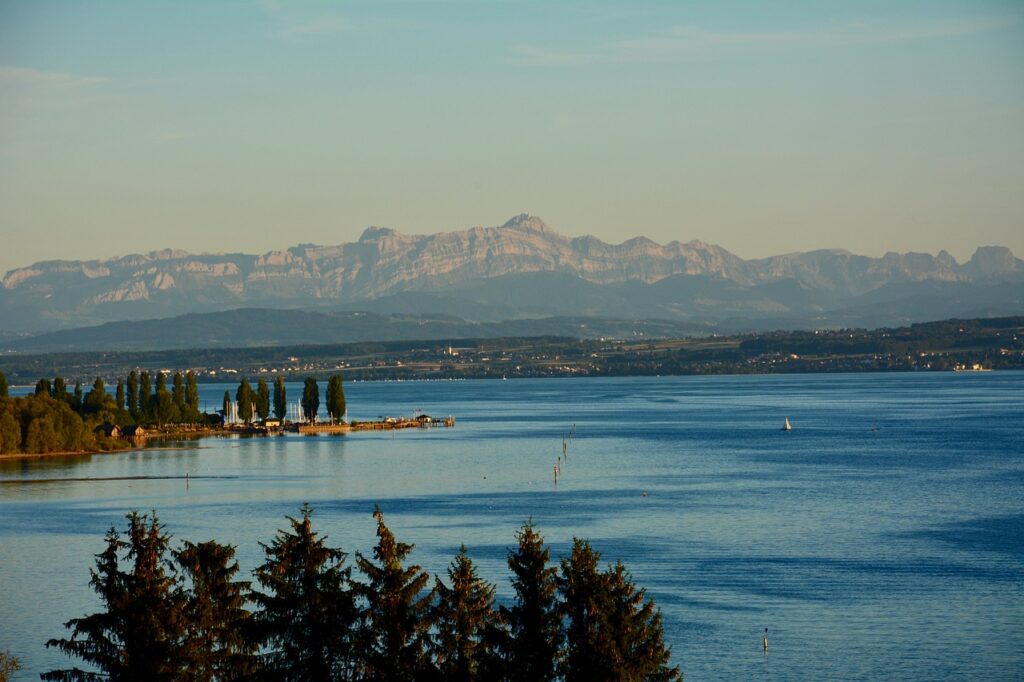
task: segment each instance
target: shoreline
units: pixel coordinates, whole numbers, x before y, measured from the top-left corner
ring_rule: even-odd
[[[413,419],[394,422],[358,421],[342,424],[319,423],[312,425],[297,425],[295,430],[282,428],[267,431],[254,428],[175,431],[146,437],[143,442],[154,442],[152,446],[136,443],[129,447],[109,450],[91,450],[36,453],[0,453],[0,461],[9,460],[120,454],[134,452],[157,451],[183,451],[205,447],[197,443],[190,445],[159,445],[159,441],[198,441],[205,438],[216,437],[275,437],[293,433],[301,436],[318,435],[335,435],[358,431],[378,431],[413,428],[427,429],[438,426],[454,426],[454,418],[449,417],[434,423],[423,424]]]

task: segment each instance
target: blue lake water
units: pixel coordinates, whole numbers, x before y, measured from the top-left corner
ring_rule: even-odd
[[[245,573],[262,560],[258,541],[268,541],[305,500],[313,503],[316,525],[347,552],[369,552],[374,542],[373,505],[379,503],[398,538],[415,544],[414,561],[441,574],[463,541],[484,576],[497,584],[501,599],[511,594],[504,557],[521,522],[531,515],[558,556],[576,536],[587,537],[609,562],[622,559],[662,609],[668,641],[688,680],[935,679],[1024,680],[1024,372],[885,374],[575,379],[347,384],[350,418],[426,413],[457,416],[457,427],[337,436],[206,439],[184,449],[80,457],[0,461],[0,644],[22,659],[26,679],[70,661],[42,644],[65,633],[61,622],[96,609],[88,573],[105,531],[131,509],[155,510],[174,537],[235,543]],[[576,429],[557,486],[551,472],[573,423]],[[217,406],[226,386],[202,386],[202,399]],[[762,653],[761,632],[769,627],[770,654]],[[786,416],[794,431],[780,430]]]

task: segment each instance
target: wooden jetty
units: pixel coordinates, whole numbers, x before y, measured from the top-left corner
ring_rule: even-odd
[[[353,421],[349,423],[315,423],[297,424],[292,427],[298,434],[334,434],[347,433],[351,431],[380,430],[387,430],[413,428],[430,428],[438,426],[449,427],[454,427],[456,419],[452,416],[437,419],[424,415],[413,418],[387,418],[377,421]]]

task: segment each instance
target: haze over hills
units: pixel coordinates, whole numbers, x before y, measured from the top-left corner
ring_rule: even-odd
[[[380,315],[418,315],[417,326],[455,323],[439,314],[470,324],[523,320],[519,326],[528,334],[528,320],[551,317],[580,318],[658,319],[695,330],[730,330],[824,326],[879,326],[950,317],[1019,314],[1024,311],[1024,263],[1003,246],[981,246],[967,263],[958,263],[950,254],[890,253],[876,259],[839,250],[821,250],[746,261],[720,247],[698,241],[660,245],[641,236],[613,246],[591,236],[568,238],[554,231],[538,218],[523,214],[498,227],[410,236],[385,228],[368,228],[357,242],[332,246],[301,245],[260,255],[235,254],[195,255],[174,249],[97,261],[46,261],[7,272],[0,288],[0,332],[40,333],[117,321],[148,319],[242,308],[293,308],[329,313],[361,310]],[[118,329],[109,341],[126,340],[130,328]],[[267,341],[288,336],[266,329]],[[288,324],[260,311],[269,324]],[[394,319],[385,325],[398,331]]]

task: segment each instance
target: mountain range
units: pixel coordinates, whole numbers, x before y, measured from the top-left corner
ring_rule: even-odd
[[[266,317],[266,309],[300,309],[354,322],[349,312],[365,311],[377,316],[395,316],[386,326],[414,317],[419,328],[458,321],[478,325],[520,320],[519,329],[529,331],[525,321],[556,317],[568,319],[662,320],[662,327],[700,331],[835,326],[882,326],[949,317],[979,317],[1024,313],[1024,263],[1003,246],[983,246],[966,263],[958,263],[950,254],[890,253],[877,258],[831,249],[744,260],[721,247],[699,241],[658,244],[641,236],[613,245],[591,236],[571,238],[558,234],[537,217],[522,214],[501,226],[409,236],[388,228],[369,227],[356,242],[329,246],[305,244],[260,255],[237,253],[195,255],[174,249],[91,261],[45,261],[7,272],[0,287],[0,331],[22,337],[15,345],[23,349],[39,346],[48,333],[111,322],[147,320],[244,308],[259,310],[251,315]],[[122,339],[126,329],[118,328],[110,340]],[[587,324],[569,321],[580,330]]]

